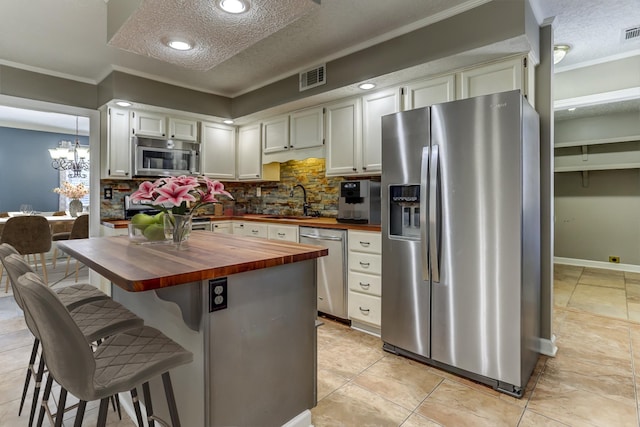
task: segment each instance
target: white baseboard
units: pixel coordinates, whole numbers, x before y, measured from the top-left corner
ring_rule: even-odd
[[[312,426],[312,422],[311,413],[309,410],[305,410],[293,418],[283,425],[283,427],[308,427]]]
[[[608,262],[579,259],[568,258],[562,257],[554,257],[554,263],[561,264],[578,266],[585,267],[589,267],[621,271],[636,272],[640,273],[640,265],[624,264],[612,263]]]
[[[555,346],[556,336],[552,335],[551,339],[538,338],[538,352],[546,356],[555,357],[558,349],[556,345]]]

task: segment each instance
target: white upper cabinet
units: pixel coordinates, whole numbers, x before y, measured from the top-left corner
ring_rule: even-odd
[[[404,111],[418,108],[427,107],[432,105],[455,100],[455,75],[447,75],[442,77],[422,80],[408,84],[404,89]]]
[[[261,156],[261,123],[242,127],[238,131],[237,158],[237,178],[240,180],[253,180],[261,178],[262,167]]]
[[[295,112],[290,115],[290,148],[295,149],[301,149],[322,146],[324,143],[324,119],[323,108],[319,107]]]
[[[201,168],[203,175],[217,179],[234,180],[236,176],[236,159],[235,128],[221,124],[205,122],[202,122],[201,149],[200,155],[201,159]]]
[[[102,122],[105,124],[102,148],[103,158],[102,176],[105,178],[131,178],[131,151],[129,111],[109,107],[106,110],[107,119]]]
[[[338,176],[354,174],[360,170],[361,164],[360,155],[362,140],[361,132],[362,130],[362,119],[361,102],[360,98],[356,98],[338,102],[329,105],[325,108],[326,112],[326,138],[327,142],[326,155],[326,175],[331,176]]]
[[[197,120],[192,120],[188,119],[178,118],[169,117],[169,138],[184,141],[192,141],[194,142],[198,140],[198,124]]]
[[[381,174],[381,129],[382,131],[381,120],[382,116],[398,112],[401,110],[401,93],[399,88],[392,88],[367,95],[362,97],[363,120],[362,124],[363,128],[362,137],[362,173],[369,174],[373,173],[377,174]]]
[[[522,90],[523,94],[527,95],[526,85],[523,84],[526,80],[524,63],[528,58],[520,57],[476,67],[456,73],[458,77],[457,88],[457,99],[461,99],[518,89]]]
[[[283,151],[289,149],[289,115],[281,116],[262,122],[262,133],[263,153],[269,153]]]
[[[167,134],[166,131],[166,121],[167,117],[165,115],[157,113],[142,111],[131,111],[131,123],[133,131],[133,135],[137,136],[157,138],[165,138]]]

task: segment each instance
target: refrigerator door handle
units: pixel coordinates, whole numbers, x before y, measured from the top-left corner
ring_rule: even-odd
[[[421,171],[420,175],[421,179],[420,194],[420,241],[422,265],[422,275],[424,281],[429,281],[429,270],[427,228],[427,192],[429,181],[429,167],[430,147],[427,146],[422,148],[421,167]]]
[[[439,160],[439,149],[438,145],[433,145],[431,151],[431,160],[429,174],[429,247],[431,258],[431,274],[432,282],[440,282],[439,273],[440,253],[439,255],[438,227],[441,212],[439,212],[437,204],[437,195],[439,188],[438,174]]]

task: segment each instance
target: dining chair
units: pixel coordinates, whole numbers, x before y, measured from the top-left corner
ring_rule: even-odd
[[[74,220],[70,232],[63,232],[52,234],[52,241],[54,242],[62,240],[85,239],[89,237],[89,214],[84,214],[79,216]],[[71,257],[67,255],[67,262],[65,272],[65,277],[67,276]],[[76,273],[75,280],[78,281],[79,265],[78,261],[76,259]],[[53,262],[54,269],[57,256],[57,247],[55,249],[54,247]]]
[[[40,254],[43,271],[43,276],[45,283],[48,283],[45,255],[51,248],[51,232],[49,224],[46,218],[42,216],[22,216],[10,217],[7,221],[0,239],[0,243],[7,243],[14,247],[21,255]]]
[[[52,220],[51,223],[52,241],[63,240],[67,239],[70,233],[73,226],[74,221],[60,221]],[[54,250],[53,254],[52,263],[54,270],[56,267],[58,247],[54,245]],[[54,217],[61,216],[66,216],[66,211],[55,211],[50,215]]]
[[[143,326],[143,320],[118,303],[103,294],[105,298],[88,298],[82,303],[71,297],[69,292],[50,290],[55,294],[57,299],[69,314],[86,339],[87,343],[99,343],[106,338],[129,329],[134,329]],[[45,370],[46,359],[41,356],[38,368],[34,369],[38,349],[41,342],[40,332],[36,327],[28,311],[20,288],[17,284],[18,278],[27,273],[35,274],[29,265],[17,254],[6,255],[2,260],[14,286],[14,295],[16,302],[25,314],[25,320],[29,329],[35,338],[25,380],[19,414],[22,410],[30,379],[33,374],[35,381],[29,424],[31,427],[34,417],[40,390],[40,386]],[[43,411],[47,408],[48,394],[41,405]],[[6,253],[6,245],[0,245],[0,251]],[[59,411],[63,411],[64,405],[59,405]],[[44,411],[39,418],[44,418]]]
[[[27,311],[40,335],[44,356],[49,372],[43,396],[48,399],[54,379],[62,387],[58,405],[64,407],[69,392],[80,400],[77,411],[74,426],[81,427],[87,402],[100,399],[97,427],[105,427],[109,397],[122,392],[131,392],[132,396],[137,396],[136,386],[142,384],[148,424],[153,426],[156,419],[164,425],[169,425],[153,414],[149,381],[161,375],[172,426],[180,427],[180,423],[169,371],[182,365],[192,362],[194,355],[153,327],[145,326],[116,334],[108,338],[92,352],[85,337],[53,291],[34,273],[27,273],[18,279],[17,285]],[[142,418],[138,399],[133,398],[138,424],[142,427]],[[63,411],[58,409],[55,422],[57,427],[62,425]],[[40,409],[41,416],[45,408]]]

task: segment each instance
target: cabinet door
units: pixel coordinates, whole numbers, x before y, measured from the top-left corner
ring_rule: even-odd
[[[233,230],[232,225],[232,223],[228,221],[224,221],[226,222],[213,222],[212,225],[212,231],[215,233],[232,234]]]
[[[131,167],[131,148],[129,113],[128,111],[114,108],[108,108],[107,138],[106,145],[107,143],[106,177],[117,178],[130,177]]]
[[[261,123],[240,128],[238,132],[237,157],[237,175],[239,180],[251,180],[260,179],[262,170],[261,155]]]
[[[162,138],[166,137],[166,116],[156,113],[141,111],[131,111],[131,119],[133,130],[133,134],[137,136],[141,136],[157,138]]]
[[[523,63],[524,59],[519,57],[517,58],[477,67],[458,73],[458,79],[457,98],[460,99],[484,95],[518,89],[523,89],[523,72],[524,68]]]
[[[239,222],[233,221],[232,224],[232,234],[239,235],[246,235],[245,230],[246,228],[244,223],[243,222]]]
[[[268,238],[268,224],[262,224],[255,222],[244,222],[244,235],[247,236],[263,238]]]
[[[377,173],[381,173],[381,116],[399,112],[401,107],[400,102],[400,89],[394,88],[377,92],[363,97],[363,128],[362,151],[362,172],[368,174],[373,172]]]
[[[230,180],[235,179],[236,170],[235,155],[235,128],[216,123],[202,122],[201,159],[201,168],[203,175],[213,178]]]
[[[277,152],[289,149],[289,115],[275,118],[262,123],[262,133],[263,151],[264,153]]]
[[[173,118],[169,118],[169,137],[173,139],[184,141],[197,141],[197,121],[193,120]]]
[[[324,116],[322,107],[295,112],[290,115],[290,147],[296,149],[307,148],[321,146],[324,144]]]
[[[361,99],[353,99],[335,103],[326,107],[326,140],[327,144],[326,153],[326,176],[342,176],[356,173],[360,166],[358,159],[362,140],[361,103]]]
[[[424,80],[412,83],[405,87],[404,110],[408,110],[430,106],[436,104],[455,100],[455,75],[449,75],[438,78]]]

